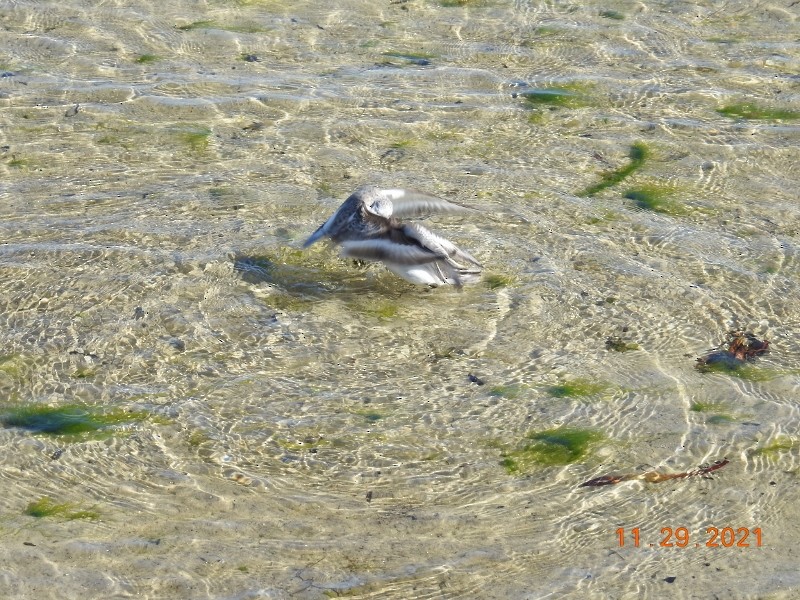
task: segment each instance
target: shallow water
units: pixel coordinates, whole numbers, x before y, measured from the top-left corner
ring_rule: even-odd
[[[315,3],[264,2],[14,2],[0,7],[0,341],[0,413],[34,405],[131,414],[97,431],[68,436],[0,427],[0,596],[10,598],[325,598],[483,598],[796,597],[800,589],[797,569],[800,353],[800,210],[798,203],[800,120],[766,114],[721,114],[718,109],[740,104],[800,112],[800,49],[797,6],[787,2],[469,2],[453,7],[429,1]],[[377,266],[355,266],[322,245],[303,252],[298,246],[356,186],[365,183],[412,187],[481,209],[481,218],[436,218],[428,223],[485,263],[487,282],[458,291],[416,289]],[[750,331],[772,344],[743,376],[697,372],[694,362],[736,329]],[[567,465],[509,464],[537,433],[559,427],[589,430],[599,438]],[[731,462],[713,475],[653,484],[638,480],[602,488],[580,487],[581,482],[607,474],[686,471],[725,457]],[[706,548],[711,526],[761,529],[763,546]],[[581,193],[627,165],[632,145],[643,144],[648,156],[629,177],[592,195]],[[650,186],[668,197],[661,213],[642,206],[625,194]],[[526,102],[525,94],[558,86],[570,96],[562,105]],[[33,517],[25,510],[44,496],[67,506],[59,515]],[[688,547],[661,547],[662,528],[687,528]],[[576,382],[582,393],[560,393],[555,386]],[[609,337],[632,349],[620,353],[606,347]],[[631,544],[631,529],[640,528],[641,546]]]

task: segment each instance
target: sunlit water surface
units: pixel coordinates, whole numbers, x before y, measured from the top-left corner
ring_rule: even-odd
[[[6,2],[0,9],[0,411],[7,415],[23,407],[65,407],[119,417],[95,433],[63,435],[8,425],[0,429],[0,598],[626,598],[797,598],[800,339],[800,210],[798,206],[800,67],[797,3],[707,1],[508,2],[350,1],[336,3],[279,1],[83,2]],[[485,263],[485,282],[460,290],[415,288],[376,265],[354,265],[323,244],[302,252],[299,245],[355,187],[364,183],[418,189],[481,209],[480,216],[425,221]],[[770,340],[771,348],[744,376],[698,372],[694,362],[737,328]],[[561,427],[583,430],[594,441],[565,465],[523,460],[530,435]],[[601,475],[684,471],[724,458],[731,462],[708,479],[696,477],[656,484],[635,480],[599,489],[579,485]],[[705,547],[710,526],[761,529],[763,547]],[[647,157],[631,176],[594,194],[581,193],[627,164],[632,146],[646,147]],[[624,196],[643,187],[667,195],[660,212]],[[557,86],[568,92],[565,103],[534,104],[524,94]],[[667,527],[691,533],[687,547],[661,547]],[[45,497],[64,507],[54,515],[32,516],[30,506]],[[742,104],[766,111],[742,115]]]

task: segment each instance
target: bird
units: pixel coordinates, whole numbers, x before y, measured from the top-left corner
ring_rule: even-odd
[[[328,220],[323,223],[302,245],[307,248],[325,236],[341,247],[341,256],[363,260],[382,262],[390,271],[412,283],[432,286],[451,285],[459,287],[466,283],[473,283],[479,280],[482,266],[472,255],[460,249],[451,242],[417,223],[404,223],[400,219],[431,213],[472,213],[476,210],[428,195],[401,189],[382,189],[367,184],[354,191]]]

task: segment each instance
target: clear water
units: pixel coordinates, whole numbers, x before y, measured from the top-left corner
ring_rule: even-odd
[[[44,406],[130,413],[132,418],[80,436],[47,435],[19,427],[0,427],[0,596],[7,598],[484,598],[795,597],[800,587],[796,558],[800,411],[800,207],[798,203],[800,120],[766,114],[725,115],[717,109],[748,102],[765,110],[800,111],[799,8],[788,2],[468,2],[456,7],[425,0],[373,2],[83,2],[19,2],[0,6],[0,412]],[[303,253],[299,243],[360,183],[415,188],[481,209],[480,218],[441,218],[426,222],[485,263],[488,282],[459,291],[418,289],[376,266],[355,266],[321,245]],[[559,427],[586,429],[600,436],[584,456],[567,465],[528,464],[513,473],[502,462],[532,442],[527,435]],[[747,377],[697,372],[694,362],[734,329],[748,330],[773,344]],[[684,471],[726,457],[732,462],[712,477],[588,488],[580,483],[605,474]],[[762,529],[763,547],[705,547],[710,526]],[[646,144],[650,156],[629,178],[588,197],[580,193],[626,165],[633,144]],[[656,185],[671,201],[663,213],[641,206],[624,194]],[[560,86],[580,101],[533,106],[523,94]],[[692,537],[688,547],[661,547],[662,528],[686,527]],[[45,496],[69,509],[36,518],[25,509]],[[620,546],[616,530],[637,528],[642,544]],[[555,394],[552,387],[576,381],[589,389],[584,395]],[[636,347],[624,353],[607,349],[608,337]],[[69,518],[84,509],[97,518]]]

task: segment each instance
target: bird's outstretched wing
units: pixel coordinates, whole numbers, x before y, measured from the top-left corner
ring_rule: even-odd
[[[478,267],[483,267],[474,257],[467,252],[462,250],[446,239],[432,232],[421,225],[414,223],[408,223],[402,226],[403,233],[408,237],[418,242],[420,246],[424,247],[430,251],[435,255],[441,256],[453,260],[456,264],[465,262],[470,263]]]
[[[400,189],[383,189],[378,192],[390,200],[392,205],[391,216],[398,218],[411,217],[435,213],[465,214],[479,212],[475,209],[467,207],[416,191]]]
[[[397,243],[387,239],[372,239],[360,241],[346,241],[341,244],[341,256],[365,260],[389,262],[401,265],[417,265],[448,258],[446,254],[437,253],[421,246]]]

